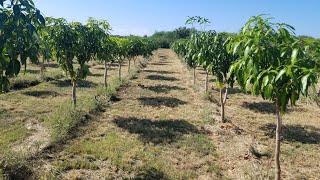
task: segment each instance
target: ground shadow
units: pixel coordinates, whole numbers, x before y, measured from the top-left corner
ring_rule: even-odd
[[[103,74],[96,73],[92,73],[88,76],[97,77],[103,77],[105,75]]]
[[[152,63],[152,65],[159,66],[167,65],[171,65],[171,63],[167,62],[159,62],[155,63]]]
[[[60,94],[54,91],[43,91],[39,90],[41,91],[33,90],[35,91],[29,91],[23,92],[21,93],[27,96],[31,96],[39,98],[54,97],[59,96]]]
[[[152,73],[163,74],[175,74],[176,72],[167,71],[163,71],[159,70],[160,71],[154,70],[144,70],[144,72]]]
[[[132,178],[135,180],[156,180],[154,179],[160,180],[158,179],[163,180],[167,180],[169,179],[165,173],[155,168],[148,168],[150,169],[146,169],[139,172],[136,176],[136,177]]]
[[[291,142],[300,142],[304,144],[320,144],[320,129],[312,126],[291,125],[290,125],[284,125],[282,129],[282,136],[284,140]],[[265,131],[265,135],[271,137],[269,138],[274,138],[275,136],[276,125],[274,124],[266,124],[259,128],[264,131]]]
[[[184,88],[177,86],[161,85],[154,85],[156,86],[152,86],[144,87],[146,86],[141,86],[141,88],[146,89],[152,91],[156,93],[169,93],[169,92],[174,90],[178,90],[183,91],[181,90],[186,90],[186,88]]]
[[[51,64],[47,64],[43,65],[47,68],[47,67],[50,68],[59,68],[59,65],[58,64],[54,64],[50,63]]]
[[[268,114],[275,114],[276,111],[274,103],[268,102],[243,102],[242,107],[249,109],[257,113]],[[291,107],[287,107],[286,112],[286,113],[290,113],[295,111],[302,112],[307,111],[303,108],[294,106],[289,106]]]
[[[32,80],[30,81],[21,81],[15,82],[10,85],[10,89],[13,90],[20,90],[25,88],[29,88],[30,87],[35,86],[41,83],[39,80]]]
[[[273,103],[267,102],[243,102],[242,107],[246,108],[258,113],[269,114],[274,114],[275,112],[275,105]]]
[[[77,87],[84,88],[90,88],[97,87],[97,84],[86,80],[80,80],[79,82],[78,80]],[[71,87],[71,81],[69,80],[55,80],[57,81],[53,81],[50,83],[58,87]]]
[[[146,78],[146,79],[153,80],[169,81],[178,81],[178,79],[174,77],[171,77],[159,75],[148,75]]]
[[[169,144],[177,141],[181,136],[185,134],[200,133],[197,128],[193,125],[184,120],[156,120],[144,119],[140,119],[133,117],[126,118],[120,117],[113,120],[114,123],[119,127],[126,130],[131,133],[138,134],[140,139],[145,143],[164,144]]]
[[[174,108],[174,107],[178,107],[178,106],[187,104],[187,102],[180,100],[176,98],[170,97],[141,97],[137,99],[143,104],[143,105],[148,106],[158,107],[163,106]]]
[[[235,94],[243,93],[243,92],[240,88],[236,87],[232,88],[228,88],[228,95],[232,95]],[[212,90],[218,92],[220,92],[220,89],[216,88],[213,87]]]
[[[25,72],[30,74],[40,74],[40,70],[29,69],[28,68]],[[23,73],[24,73],[24,72],[23,72]]]
[[[94,66],[91,68],[98,70],[105,70],[105,68],[100,66],[98,67]],[[107,66],[109,67],[106,69],[110,70],[119,69],[116,67]]]

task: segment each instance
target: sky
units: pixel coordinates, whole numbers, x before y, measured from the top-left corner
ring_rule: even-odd
[[[185,26],[185,22],[188,16],[200,16],[208,18],[211,22],[211,26],[206,29],[213,29],[217,31],[238,32],[240,29],[251,16],[262,14],[266,14],[275,18],[274,22],[282,22],[295,26],[297,35],[306,35],[320,38],[320,0],[34,0],[37,7],[45,16],[62,17],[70,21],[79,21],[84,23],[90,17],[107,20],[111,25],[113,29],[112,34],[125,35],[152,35],[155,31],[172,30],[181,26]]]

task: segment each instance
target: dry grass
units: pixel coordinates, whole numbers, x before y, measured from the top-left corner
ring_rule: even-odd
[[[227,101],[226,114],[229,123],[221,124],[219,120],[218,92],[212,86],[209,94],[204,94],[204,84],[205,74],[198,68],[197,73],[197,84],[193,86],[192,75],[172,51],[162,49],[157,52],[153,61],[138,75],[134,73],[127,77],[133,81],[124,89],[110,88],[106,90],[101,87],[103,66],[98,64],[90,64],[93,74],[80,84],[79,100],[84,103],[82,111],[88,112],[88,107],[95,107],[90,101],[84,101],[95,95],[109,94],[113,100],[109,107],[92,121],[77,128],[76,136],[55,148],[45,152],[33,162],[33,178],[62,179],[100,179],[104,177],[112,179],[273,179],[274,124],[275,120],[273,105],[257,97],[245,94],[236,88],[232,90]],[[0,143],[12,148],[16,144],[32,136],[34,130],[29,130],[25,125],[31,120],[39,124],[47,122],[46,118],[52,117],[62,104],[68,101],[70,94],[70,82],[62,78],[56,81],[45,82],[33,87],[10,93],[0,96],[1,109],[0,120],[3,128],[11,127],[17,130],[5,131]],[[288,112],[284,117],[284,125],[281,151],[282,175],[284,179],[319,179],[320,168],[319,164],[320,134],[320,108],[304,100],[296,107],[290,107]],[[110,87],[117,87],[124,82],[112,81]],[[12,140],[7,138],[9,132],[17,135]],[[110,71],[111,77],[115,77],[117,73],[115,69]],[[53,125],[43,126],[49,128]]]
[[[76,110],[72,110],[70,101],[71,95],[71,84],[69,80],[63,76],[63,72],[55,63],[50,63],[46,70],[44,78],[39,75],[40,68],[34,65],[29,65],[26,73],[21,73],[18,77],[11,79],[11,84],[13,88],[11,92],[0,95],[0,149],[0,166],[3,166],[2,159],[5,162],[9,155],[3,154],[10,151],[10,155],[14,156],[22,153],[26,157],[36,154],[51,144],[64,139],[69,136],[70,130],[77,126],[78,122],[84,120],[84,115],[98,108],[94,96],[100,94],[103,80],[103,65],[96,63],[90,64],[91,75],[85,80],[79,82],[77,94],[78,98],[79,106]],[[114,94],[121,84],[126,83],[126,80],[120,82],[117,78],[118,70],[113,64],[108,73],[109,75],[110,85],[107,92],[102,96]],[[123,77],[129,76],[125,64],[122,70]]]

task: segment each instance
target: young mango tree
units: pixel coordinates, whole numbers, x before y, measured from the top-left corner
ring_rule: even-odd
[[[190,40],[188,42],[187,40],[186,49],[186,53],[184,57],[185,63],[186,61],[187,66],[193,69],[193,83],[195,86],[196,82],[196,69],[198,65],[198,54],[200,43],[199,38],[198,40],[199,33],[196,33],[192,35]]]
[[[76,95],[76,91],[77,81],[80,79],[84,79],[89,73],[89,68],[86,64],[90,59],[92,55],[93,50],[92,45],[90,39],[91,35],[89,29],[79,23],[74,23],[70,24],[65,20],[61,18],[59,19],[55,19],[51,18],[49,26],[50,32],[50,37],[54,43],[53,45],[54,53],[58,63],[65,72],[67,72],[71,80],[72,86],[72,101],[74,106],[76,107],[77,98]],[[75,63],[74,61],[75,57],[78,64],[77,68],[74,67]]]
[[[275,164],[275,179],[279,180],[281,176],[280,159],[280,145],[282,122],[282,117],[285,113],[289,102],[294,106],[301,95],[307,96],[308,88],[316,83],[317,79],[317,70],[316,63],[305,53],[305,49],[301,46],[299,41],[294,35],[294,27],[281,23],[274,23],[267,19],[260,16],[256,16],[249,19],[237,37],[232,40],[230,46],[232,51],[239,56],[238,60],[231,67],[230,72],[235,75],[237,81],[244,90],[249,91],[254,95],[261,95],[263,99],[269,100],[275,103],[276,115],[276,131]]]
[[[136,59],[138,56],[143,54],[143,45],[144,47],[142,40],[141,42],[140,38],[136,37],[133,37],[129,38],[129,41],[127,45],[128,45],[128,53],[127,51],[129,60],[128,68],[128,72],[130,72],[131,64],[131,60],[135,61],[134,62],[134,66],[136,63]]]
[[[108,65],[108,63],[112,61],[113,59],[113,48],[114,44],[113,41],[110,41],[109,36],[109,30],[111,30],[110,26],[108,22],[104,20],[100,20],[100,21],[93,18],[89,18],[87,25],[93,36],[93,37],[90,38],[93,43],[93,50],[94,50],[92,59],[93,58],[97,59],[99,61],[103,61],[104,63],[104,86],[106,89],[107,85]]]
[[[199,49],[198,58],[199,64],[201,64],[204,69],[216,77],[216,81],[220,92],[221,122],[224,123],[226,122],[225,115],[225,106],[227,99],[229,84],[233,82],[231,77],[228,75],[229,69],[231,65],[235,58],[232,54],[228,52],[227,45],[229,39],[227,34],[221,33],[217,33],[214,31],[211,31],[200,34],[198,42],[201,44],[201,48]]]
[[[10,77],[18,75],[22,64],[26,71],[27,61],[28,57],[34,64],[38,61],[37,54],[38,56],[39,47],[38,28],[45,25],[45,20],[38,9],[35,6],[32,0],[0,0],[0,68],[0,93],[8,91],[9,87],[9,79]]]
[[[121,81],[122,77],[122,65],[124,61],[128,56],[128,43],[129,43],[128,39],[125,38],[111,37],[110,40],[116,43],[114,45],[114,53],[113,53],[115,58],[118,63],[119,66],[118,71],[118,76]]]

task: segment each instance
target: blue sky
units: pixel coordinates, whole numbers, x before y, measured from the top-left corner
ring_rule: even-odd
[[[250,16],[261,14],[270,14],[278,22],[284,22],[294,26],[298,35],[308,35],[320,38],[320,0],[34,0],[37,6],[46,16],[61,17],[68,19],[70,21],[76,21],[85,22],[88,17],[92,17],[108,20],[113,28],[113,34],[128,35],[128,34],[149,35],[156,31],[165,30],[171,30],[183,25],[188,16],[192,16],[197,15],[205,17],[211,20],[212,24],[208,29],[214,29],[220,31],[237,32],[243,25]]]

